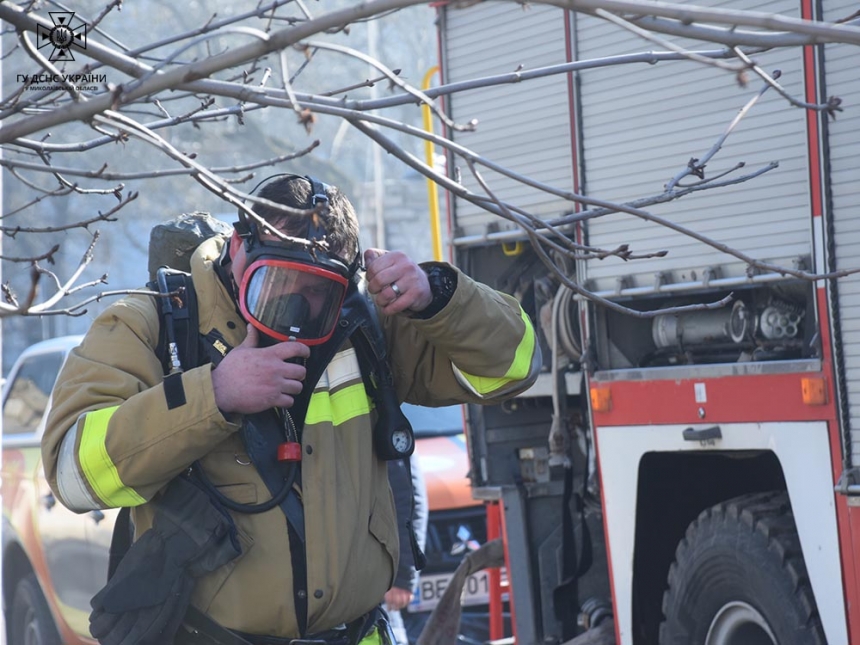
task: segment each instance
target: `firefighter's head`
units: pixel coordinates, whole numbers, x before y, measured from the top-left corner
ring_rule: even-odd
[[[321,344],[331,336],[350,281],[359,264],[358,225],[353,206],[339,190],[310,177],[284,175],[268,180],[257,195],[261,198],[290,207],[313,212],[305,215],[286,213],[265,204],[254,204],[253,209],[265,222],[265,226],[241,213],[230,246],[233,276],[239,288],[239,304],[244,317],[268,338],[275,340],[294,339],[309,345]],[[268,227],[299,240],[313,241],[312,245],[286,241],[271,231]]]

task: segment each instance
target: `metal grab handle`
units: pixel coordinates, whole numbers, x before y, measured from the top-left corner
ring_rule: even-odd
[[[722,434],[719,426],[713,426],[698,430],[691,427],[684,429],[682,435],[685,441],[702,441],[722,439]]]

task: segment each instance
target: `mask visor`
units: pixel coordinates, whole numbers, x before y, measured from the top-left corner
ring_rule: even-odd
[[[295,339],[307,345],[321,344],[330,338],[338,319],[348,283],[345,277],[321,267],[297,262],[264,257],[253,262],[245,271],[240,289],[240,308],[246,319],[265,335],[280,341]]]

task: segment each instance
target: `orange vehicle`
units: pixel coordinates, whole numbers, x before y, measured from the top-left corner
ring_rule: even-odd
[[[7,643],[19,645],[77,645],[94,643],[88,631],[89,600],[105,582],[110,540],[115,512],[92,511],[82,515],[75,514],[58,504],[44,477],[40,452],[40,443],[54,382],[69,351],[81,341],[80,335],[42,341],[25,350],[10,370],[3,389],[2,462],[3,519],[2,538],[2,593]]]
[[[109,547],[117,511],[111,510],[74,514],[56,501],[44,478],[39,445],[54,383],[68,352],[82,340],[82,336],[69,336],[40,342],[25,350],[10,370],[3,389],[2,464],[3,518],[2,543],[2,593],[7,642],[11,645],[95,645],[89,634],[90,599],[104,586],[107,574]],[[411,637],[414,641],[462,557],[487,539],[484,507],[472,499],[468,479],[468,465],[461,406],[433,409],[404,405],[404,411],[415,427],[418,458],[428,488],[429,516],[426,549],[428,565],[421,575],[415,598],[404,618]],[[468,640],[487,640],[487,580],[483,572],[470,579],[464,597],[463,634]]]

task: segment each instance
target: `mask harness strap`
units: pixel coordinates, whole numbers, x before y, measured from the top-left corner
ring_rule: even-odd
[[[275,179],[304,179],[308,181],[311,187],[308,208],[315,209],[320,202],[328,203],[329,199],[327,193],[328,185],[311,176],[305,176],[288,173],[281,173],[265,178],[252,189],[250,194],[256,193],[260,187]],[[254,244],[259,239],[259,234],[257,222],[253,218],[249,218],[245,212],[240,208],[238,212],[239,221],[233,224],[240,236],[244,239],[246,251],[250,251]],[[315,214],[308,217],[308,227],[304,239],[313,240],[322,240],[327,231],[319,217]]]
[[[412,479],[410,455],[391,457],[388,441],[392,428],[406,428],[411,435],[412,428],[400,407],[397,397],[387,353],[387,345],[377,311],[365,290],[366,284],[362,282],[352,298],[347,299],[355,302],[355,306],[361,310],[361,317],[364,321],[352,338],[359,362],[365,366],[362,372],[366,387],[371,393],[377,410],[378,418],[373,432],[378,456],[383,459],[401,458],[412,486]],[[419,544],[414,530],[415,496],[413,491],[409,518],[406,523],[416,571],[420,571],[426,566],[426,558]]]

